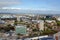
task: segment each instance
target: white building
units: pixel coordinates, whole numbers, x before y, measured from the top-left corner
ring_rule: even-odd
[[[54,35],[54,39],[56,40],[60,40],[60,32],[59,32],[55,34]]]
[[[38,24],[39,30],[44,30],[44,21],[42,20],[32,20],[32,22],[34,22]]]
[[[48,37],[48,35],[43,35],[45,36],[41,36],[30,38],[32,40],[38,40],[39,39]]]
[[[0,24],[5,24],[6,22],[2,20],[0,20]]]
[[[43,20],[39,20],[38,23],[39,30],[44,30],[44,21]]]
[[[58,17],[57,20],[60,21],[60,17]]]
[[[57,22],[55,20],[46,20],[44,21],[48,23]]]
[[[13,18],[13,16],[11,15],[2,15],[1,18]]]

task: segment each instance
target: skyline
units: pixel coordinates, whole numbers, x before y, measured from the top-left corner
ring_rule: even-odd
[[[38,14],[43,13],[43,14],[46,13],[44,14],[48,13],[46,14],[52,13],[56,13],[54,14],[58,13],[59,15],[60,11],[60,7],[59,3],[60,5],[60,0],[0,0],[0,12],[5,12],[18,13],[40,13]]]

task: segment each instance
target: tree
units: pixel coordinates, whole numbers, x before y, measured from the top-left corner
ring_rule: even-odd
[[[17,34],[17,39],[20,39],[20,33]]]
[[[58,32],[53,30],[47,29],[44,31],[43,31],[42,35],[49,35],[57,33]]]
[[[57,23],[57,26],[60,26],[60,21],[55,22]]]
[[[27,24],[27,28],[31,27],[30,26],[30,24]]]
[[[17,25],[17,20],[15,20],[14,25]]]

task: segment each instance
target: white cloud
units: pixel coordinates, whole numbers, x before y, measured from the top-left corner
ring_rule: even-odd
[[[41,9],[37,8],[39,9],[31,8],[22,8],[10,7],[4,7],[0,8],[1,9],[0,12],[6,13],[4,12],[9,13],[41,13],[46,14],[44,13],[49,13],[53,14],[54,13],[60,13],[60,11],[56,10],[48,9]]]
[[[17,0],[0,0],[0,7],[4,7],[12,5],[16,5],[21,3]]]
[[[19,9],[20,11],[21,8],[9,7],[2,7],[4,8],[0,8],[1,9]]]
[[[24,10],[35,11],[60,11],[60,10],[52,9],[40,8],[22,8],[10,7],[4,7],[0,8],[1,9],[13,10]]]

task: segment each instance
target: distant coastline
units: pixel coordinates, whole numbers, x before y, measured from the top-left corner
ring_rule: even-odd
[[[1,14],[9,14],[14,15],[12,14],[17,15],[15,14],[24,15],[31,15],[29,14],[34,15],[49,15],[60,16],[60,14],[43,14],[39,13],[41,14],[35,13],[0,13]]]

